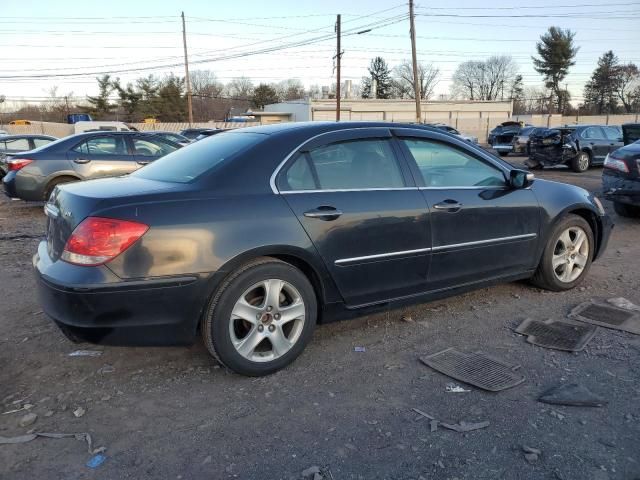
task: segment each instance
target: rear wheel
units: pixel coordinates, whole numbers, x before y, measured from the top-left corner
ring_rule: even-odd
[[[618,215],[625,217],[636,217],[640,216],[640,207],[626,204],[618,202],[613,202],[614,210]]]
[[[533,283],[539,287],[554,291],[560,291],[572,289],[584,279],[591,265],[594,248],[594,242],[593,233],[589,224],[585,219],[577,215],[570,214],[565,217],[554,227],[549,236],[538,268],[532,279]]]
[[[207,350],[224,365],[237,373],[250,376],[259,376],[271,374],[285,367],[298,357],[310,340],[316,323],[317,309],[316,297],[312,285],[303,273],[289,264],[270,257],[263,257],[244,265],[229,276],[214,295],[205,314],[202,324],[202,334]]]
[[[44,192],[43,200],[46,202],[49,200],[50,196],[56,186],[64,183],[68,183],[78,181],[78,179],[74,177],[59,177],[52,180],[48,183],[46,188]]]
[[[581,152],[571,160],[571,167],[574,172],[581,173],[585,172],[589,169],[591,162],[590,154],[587,152]]]

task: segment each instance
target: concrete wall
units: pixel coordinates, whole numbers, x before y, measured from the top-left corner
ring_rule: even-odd
[[[310,111],[310,106],[308,102],[303,100],[297,100],[295,101],[285,102],[267,105],[263,108],[265,112],[277,112],[292,113],[291,121],[296,122],[302,122],[311,120]],[[335,114],[332,120],[335,120]]]

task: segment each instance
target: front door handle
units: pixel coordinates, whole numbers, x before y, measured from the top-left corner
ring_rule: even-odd
[[[342,211],[338,210],[334,207],[330,206],[320,206],[314,209],[304,212],[303,216],[310,218],[316,218],[322,220],[329,221],[334,220],[340,217],[343,213]]]
[[[448,199],[434,205],[433,204],[433,209],[445,211],[449,213],[455,213],[459,211],[464,205],[452,199]]]
[[[76,158],[78,159],[74,159],[73,161],[78,164],[86,164],[90,162],[92,160],[81,158]]]

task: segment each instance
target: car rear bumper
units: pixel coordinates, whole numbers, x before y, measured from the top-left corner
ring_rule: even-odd
[[[28,201],[39,201],[43,200],[44,178],[18,171],[9,171],[2,179],[3,186],[5,194],[12,198],[19,198]]]
[[[174,345],[189,344],[194,341],[199,318],[208,296],[206,278],[201,276],[185,276],[147,280],[123,281],[114,275],[105,267],[80,267],[60,261],[52,263],[47,252],[46,242],[42,241],[33,259],[33,267],[36,278],[39,302],[44,312],[55,321],[67,335],[82,341],[113,345]],[[87,283],[78,282],[84,271]],[[104,269],[98,273],[90,269]],[[96,283],[98,277],[104,280]]]
[[[640,179],[635,179],[627,178],[613,174],[608,174],[605,169],[602,177],[604,197],[608,200],[631,205],[640,206]]]
[[[17,198],[17,195],[15,187],[15,172],[9,172],[3,176],[2,180],[3,188],[5,195],[11,198]]]

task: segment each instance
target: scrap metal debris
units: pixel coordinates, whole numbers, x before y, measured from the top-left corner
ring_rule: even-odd
[[[412,408],[413,411],[417,413],[422,417],[429,419],[430,431],[433,432],[437,431],[438,427],[441,427],[458,432],[463,433],[485,428],[490,425],[490,421],[485,421],[476,423],[461,421],[456,424],[452,424],[441,422],[431,415],[417,408]]]
[[[69,357],[78,357],[83,356],[96,357],[102,355],[103,352],[98,350],[77,350],[68,354]]]
[[[617,307],[633,311],[640,311],[640,306],[633,303],[625,298],[621,297],[612,298],[607,300],[608,303]]]
[[[0,445],[7,444],[20,444],[29,442],[39,437],[59,439],[64,438],[75,438],[76,440],[85,441],[87,445],[88,453],[92,455],[104,452],[107,448],[103,447],[99,447],[94,449],[91,435],[88,433],[33,433],[15,437],[4,437],[0,436]]]
[[[608,401],[594,394],[585,387],[575,383],[563,384],[552,388],[543,393],[538,399],[538,401],[549,404],[572,406],[601,407],[607,405]]]

